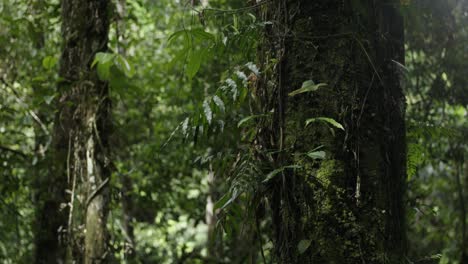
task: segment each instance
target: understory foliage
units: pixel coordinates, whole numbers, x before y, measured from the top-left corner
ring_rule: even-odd
[[[332,95],[316,103],[330,108],[312,113],[303,108],[303,98],[317,98],[333,85],[334,80],[302,79],[283,95],[295,102],[296,112],[288,126],[296,122],[294,138],[285,138],[284,145],[278,145],[280,114],[274,106],[277,90],[265,96],[262,87],[279,87],[278,71],[282,64],[281,51],[284,47],[281,41],[268,43],[267,39],[280,40],[286,36],[267,35],[281,30],[282,22],[264,14],[274,1],[216,0],[112,0],[109,10],[110,27],[108,50],[96,54],[89,67],[110,87],[112,133],[109,142],[112,167],[107,245],[111,263],[278,263],[275,238],[278,233],[273,208],[283,202],[271,197],[285,177],[295,174],[306,175],[308,186],[279,190],[304,199],[319,201],[314,212],[331,218],[295,215],[308,209],[283,206],[292,217],[323,231],[333,225],[334,234],[302,234],[294,240],[282,242],[284,247],[304,255],[324,249],[349,249],[354,260],[360,260],[363,254],[373,254],[374,247],[360,248],[360,244],[347,244],[348,238],[373,233],[382,223],[372,222],[385,212],[377,208],[369,208],[367,214],[376,216],[363,226],[360,211],[345,210],[356,198],[335,185],[334,175],[346,170],[334,156],[327,143],[311,142],[311,135],[327,135],[349,142],[351,137],[344,109],[336,109]],[[399,9],[405,20],[405,63],[394,62],[401,72],[406,99],[407,192],[404,198],[408,239],[407,263],[466,263],[468,255],[468,233],[466,226],[468,205],[467,118],[468,21],[468,1],[444,0],[402,0]],[[40,181],[46,176],[52,163],[50,151],[61,80],[58,73],[63,40],[61,35],[60,0],[0,1],[0,263],[39,263],[33,254],[37,237],[37,213],[44,198],[37,189],[54,190]],[[349,44],[359,52],[365,64],[372,67],[367,49],[373,46],[357,35],[347,35],[343,45]],[[312,50],[323,55],[327,51],[317,50],[298,30],[292,38],[299,39],[298,53]],[[319,240],[323,236],[342,237],[341,241]],[[278,53],[265,56],[264,49],[278,49]],[[369,245],[374,238],[362,237],[363,244]],[[352,18],[364,23],[360,14],[352,14]],[[360,1],[351,1],[359,13]],[[289,232],[288,226],[281,226],[280,232]],[[385,263],[386,256],[381,254],[378,261]],[[313,60],[303,63],[317,67]],[[340,258],[335,263],[349,263]],[[268,31],[273,27],[280,27],[278,31]],[[306,151],[301,147],[314,145]],[[62,209],[70,205],[63,202]]]

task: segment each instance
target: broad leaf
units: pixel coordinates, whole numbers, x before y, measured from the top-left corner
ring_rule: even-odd
[[[197,51],[191,50],[189,54],[188,59],[186,70],[186,73],[191,80],[196,74],[200,68],[201,62],[201,60],[206,56],[207,50],[205,49],[200,50],[202,51]]]
[[[97,54],[96,52],[95,58],[91,65],[91,67],[95,67],[93,66],[99,63],[100,64],[105,65],[110,68],[110,64],[112,60],[115,56],[115,54],[99,52]]]
[[[313,159],[325,159],[326,155],[327,154],[323,151],[312,151],[308,153],[307,152],[307,156]]]
[[[57,58],[50,56],[45,57],[42,61],[42,65],[45,69],[49,70],[53,68],[56,64],[58,60],[57,59]]]
[[[302,254],[309,248],[311,244],[311,240],[301,240],[298,244],[298,250],[300,254]]]

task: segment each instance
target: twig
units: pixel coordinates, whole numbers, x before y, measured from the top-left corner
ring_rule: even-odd
[[[68,236],[69,242],[72,238],[72,220],[74,205],[73,207],[74,201],[75,192],[76,180],[76,175],[77,174],[73,173],[73,178],[71,194],[70,203],[69,207],[70,207],[69,213],[68,226]],[[69,183],[70,177],[70,162],[71,142],[71,137],[69,132],[69,142],[68,146],[67,163],[67,177]]]
[[[375,73],[380,81],[383,86],[384,84],[384,83],[375,66],[372,60],[366,50],[364,46],[360,40],[354,35],[351,36],[355,39],[355,40],[360,46],[365,54],[367,58]]]
[[[88,207],[91,202],[99,193],[108,183],[109,182],[109,178],[105,178],[100,184],[91,194],[87,199],[86,204],[86,208]]]

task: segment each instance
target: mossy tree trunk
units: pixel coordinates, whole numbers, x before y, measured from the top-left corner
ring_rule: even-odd
[[[402,19],[399,14],[399,1],[287,0],[275,0],[262,6],[260,13],[266,23],[264,37],[259,49],[259,60],[262,65],[262,75],[257,82],[256,93],[262,113],[273,113],[272,117],[260,121],[256,145],[261,158],[277,168],[295,164],[300,167],[286,168],[269,182],[272,217],[274,232],[275,256],[280,263],[404,263],[406,250],[405,221],[403,202],[406,173],[405,125],[404,121],[405,103],[400,81],[404,55]],[[315,91],[288,96],[293,91],[299,89],[307,80],[328,84]],[[342,130],[326,122],[314,122],[305,128],[306,120],[317,117],[333,118],[344,126]],[[315,149],[326,153],[324,159],[309,157],[305,154]]]
[[[59,249],[61,258],[67,263],[105,263],[107,258],[107,239],[106,226],[109,196],[108,184],[110,175],[110,162],[108,141],[110,130],[110,103],[107,83],[100,81],[97,76],[96,71],[90,67],[96,53],[107,49],[109,22],[108,16],[110,3],[106,0],[63,0],[61,4],[62,10],[62,25],[63,49],[60,60],[60,67],[59,74],[62,79],[58,88],[57,109],[53,134],[53,158],[54,162],[51,175],[52,181],[58,183],[55,192],[67,195],[66,206],[61,212],[66,214],[66,221],[62,224],[61,229],[65,230],[63,242]]]

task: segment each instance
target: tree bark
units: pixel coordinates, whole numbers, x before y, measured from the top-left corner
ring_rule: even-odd
[[[262,75],[257,82],[256,93],[262,113],[273,113],[272,118],[266,118],[260,122],[256,144],[260,158],[278,169],[293,164],[301,167],[294,169],[286,168],[269,182],[275,248],[274,252],[279,263],[404,263],[406,250],[405,217],[403,202],[406,173],[406,154],[404,117],[405,103],[400,82],[400,71],[404,61],[402,17],[398,14],[399,1],[285,0],[275,0],[261,8],[262,20],[271,22],[266,25],[264,38],[259,50],[259,60],[263,68]],[[316,91],[287,96],[293,91],[299,89],[304,82],[309,81],[328,84]],[[318,117],[332,118],[343,125],[343,131],[327,123],[314,122],[304,128],[306,120]],[[310,158],[303,154],[318,148],[326,154],[323,160]]]
[[[108,257],[106,224],[108,211],[109,191],[108,185],[111,169],[108,139],[110,131],[110,102],[107,83],[100,81],[97,76],[96,71],[89,67],[96,53],[107,49],[109,22],[108,16],[109,0],[63,0],[61,4],[62,10],[62,25],[63,51],[61,56],[59,74],[62,79],[58,88],[59,95],[53,133],[54,163],[51,176],[58,186],[55,192],[69,195],[66,211],[67,220],[64,226],[66,230],[66,244],[60,247],[60,255],[63,256],[63,248],[66,248],[65,263],[105,263]],[[66,191],[62,186],[68,186]]]

